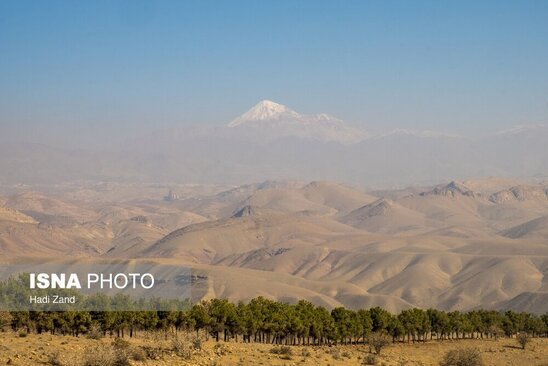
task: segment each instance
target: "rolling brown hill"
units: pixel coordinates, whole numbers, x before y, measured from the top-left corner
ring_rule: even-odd
[[[536,239],[543,239],[548,241],[548,216],[543,216],[536,219],[531,220],[522,224],[511,228],[504,231],[502,234],[507,237],[515,239],[519,238]]]
[[[3,207],[0,211],[0,254],[10,258],[33,255],[40,257],[57,256],[110,258],[148,260],[161,264],[188,266],[208,280],[193,290],[195,298],[227,297],[233,300],[246,300],[260,295],[290,301],[304,298],[326,306],[344,306],[355,308],[379,305],[393,311],[414,306],[464,310],[480,307],[546,312],[548,305],[544,300],[548,293],[548,256],[547,233],[548,201],[544,184],[491,178],[484,181],[453,182],[423,189],[409,189],[378,198],[353,188],[331,182],[271,182],[235,187],[225,190],[188,190],[183,198],[168,202],[161,198],[140,197],[135,186],[118,201],[64,199],[58,194],[50,197],[47,193],[18,194],[2,198]],[[71,191],[73,197],[83,196],[77,191]],[[94,195],[87,186],[86,196]]]
[[[426,230],[430,228],[436,227],[436,223],[431,220],[427,220],[423,213],[409,209],[389,199],[382,198],[374,202],[361,207],[351,212],[340,219],[340,221],[352,226],[373,232],[388,233],[402,233],[404,232]]]

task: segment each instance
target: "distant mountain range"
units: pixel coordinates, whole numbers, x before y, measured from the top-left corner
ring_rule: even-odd
[[[67,149],[38,144],[10,143],[0,144],[0,172],[0,183],[52,183],[77,180],[93,180],[235,184],[275,179],[325,180],[345,182],[368,188],[392,188],[413,185],[433,184],[454,179],[494,176],[537,178],[548,178],[548,125],[523,126],[482,137],[463,137],[431,131],[418,131],[398,129],[388,133],[373,135],[362,129],[350,126],[338,118],[325,114],[302,114],[275,102],[263,100],[245,113],[220,127],[188,127],[150,132],[137,139],[120,137],[123,141],[106,149]]]

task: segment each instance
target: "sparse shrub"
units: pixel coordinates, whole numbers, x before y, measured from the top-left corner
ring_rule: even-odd
[[[129,350],[115,349],[114,352],[114,366],[131,366],[131,365],[129,361]]]
[[[161,347],[157,344],[153,345],[142,346],[142,350],[148,359],[153,360],[157,360],[162,357],[163,352]]]
[[[103,333],[99,325],[97,324],[92,324],[87,334],[87,337],[90,339],[98,340],[102,338],[103,338]]]
[[[342,356],[340,350],[338,348],[334,348],[329,351],[329,352],[335,361],[336,359],[337,361],[342,359]]]
[[[184,336],[174,335],[170,338],[171,345],[171,349],[180,357],[188,361],[192,356],[192,344],[188,338]]]
[[[225,355],[229,353],[228,349],[225,345],[220,343],[216,343],[214,347],[214,352],[217,356],[221,356]]]
[[[48,356],[47,364],[53,366],[62,366],[63,364],[60,357],[60,353],[57,349],[56,351]]]
[[[145,335],[146,344],[141,347],[147,358],[151,360],[158,360],[163,356],[164,352],[164,348],[162,347],[163,341],[165,338],[164,333],[156,331],[151,332],[146,332]]]
[[[145,351],[142,348],[138,347],[133,347],[135,348],[131,348],[131,358],[136,361],[144,361],[147,359],[147,355]]]
[[[308,348],[304,347],[306,348],[302,348],[301,352],[301,356],[304,357],[310,357],[311,355],[311,353]]]
[[[362,362],[362,365],[375,365],[377,361],[377,356],[373,354],[369,354],[365,356]]]
[[[13,318],[10,312],[2,311],[0,311],[0,331],[3,331],[4,328],[9,326],[10,325]]]
[[[129,341],[123,339],[119,337],[116,337],[112,342],[112,346],[116,349],[126,350],[129,349],[130,345]]]
[[[23,338],[28,336],[28,332],[25,330],[20,330],[18,333],[18,337]]]
[[[444,356],[442,360],[439,365],[442,366],[485,366],[481,356],[481,352],[476,348],[461,348],[448,351]]]
[[[116,356],[112,347],[102,344],[100,344],[94,347],[87,348],[84,352],[83,366],[117,366],[116,361]]]
[[[292,355],[293,353],[291,347],[287,346],[280,346],[280,350],[279,354],[286,355]]]
[[[343,351],[341,355],[343,356],[341,357],[347,358],[351,358],[351,354],[347,351]]]
[[[114,351],[115,359],[114,365],[119,366],[126,366],[130,365],[129,361],[130,351],[130,347],[131,347],[129,342],[117,336],[112,343],[112,347]]]
[[[196,350],[202,350],[203,344],[203,339],[198,336],[194,336],[192,340],[192,347]]]
[[[145,334],[145,339],[150,342],[156,343],[160,342],[165,339],[166,339],[165,333],[160,331],[147,331]]]
[[[270,353],[279,355],[281,359],[288,360],[292,359],[293,352],[292,351],[291,347],[287,346],[274,346],[270,351]]]
[[[114,340],[113,345],[109,345],[101,343],[94,347],[87,348],[84,352],[83,366],[130,366],[129,357],[129,344],[127,347],[124,343]]]
[[[392,343],[392,339],[391,338],[387,333],[383,332],[374,332],[370,334],[369,339],[369,345],[374,349],[376,354],[379,356],[383,348],[391,344]]]
[[[526,333],[520,332],[522,333],[518,333],[516,337],[517,342],[518,342],[522,349],[525,349],[527,345],[530,341],[530,338],[527,333]]]
[[[196,336],[191,333],[183,333],[171,334],[170,337],[171,347],[173,351],[182,357],[187,359],[191,357],[195,350],[201,350],[203,345],[203,341],[201,337]]]

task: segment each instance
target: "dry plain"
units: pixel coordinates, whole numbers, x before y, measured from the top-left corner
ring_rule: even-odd
[[[243,365],[319,365],[324,366],[365,365],[364,361],[369,354],[368,346],[306,347],[294,346],[290,358],[270,353],[273,346],[262,344],[247,344],[231,342],[225,343],[221,341],[221,347],[216,347],[216,342],[211,341],[204,342],[202,350],[194,352],[190,359],[184,359],[169,351],[169,344],[165,343],[166,352],[156,360],[130,361],[132,365],[155,365],[159,366],[190,365],[201,365],[205,366],[222,365],[232,366]],[[525,350],[518,349],[515,339],[484,340],[434,341],[418,344],[397,344],[389,346],[383,350],[381,356],[376,358],[377,365],[397,366],[404,365],[437,365],[447,351],[461,347],[475,347],[480,350],[486,366],[512,365],[548,366],[548,338],[533,340]],[[97,349],[98,344],[105,344],[108,348],[114,339],[108,337],[101,340],[94,340],[83,337],[78,337],[43,335],[30,335],[23,338],[12,332],[0,333],[0,364],[27,366],[36,365],[52,365],[52,355],[58,354],[58,359],[62,365],[73,366],[81,366],[85,358],[85,354]],[[150,345],[150,341],[143,338],[130,340],[131,347],[138,347]]]

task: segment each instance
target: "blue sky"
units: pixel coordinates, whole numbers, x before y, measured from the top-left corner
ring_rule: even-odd
[[[110,128],[118,130],[156,128],[197,124],[224,124],[262,99],[271,99],[305,113],[328,112],[353,124],[376,130],[389,130],[394,128],[425,129],[468,134],[485,133],[518,124],[543,123],[548,120],[548,1],[153,1],[46,1],[0,0],[0,125],[7,132],[29,127],[73,132]]]

